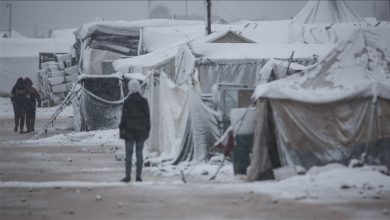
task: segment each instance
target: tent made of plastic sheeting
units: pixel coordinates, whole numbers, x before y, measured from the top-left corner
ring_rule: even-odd
[[[73,39],[71,40],[75,41],[75,37],[74,33],[76,30],[76,28],[70,28],[66,29],[58,29],[54,30],[50,33],[50,37],[53,38],[64,38]]]
[[[119,124],[122,107],[124,98],[123,89],[120,76],[116,75],[98,76],[90,76],[82,75],[78,82],[80,87],[81,87],[75,98],[72,101],[74,120],[74,128],[78,131],[86,131],[110,129],[117,128]]]
[[[352,34],[354,30],[366,27],[382,27],[386,26],[389,27],[389,22],[385,21],[376,21],[353,23],[327,23],[311,24],[313,23],[305,24],[297,23],[292,20],[277,20],[275,21],[247,21],[236,26],[232,30],[258,43],[270,43],[274,44],[278,43],[282,44],[299,43],[320,44],[337,43],[348,38]]]
[[[127,21],[98,21],[84,24],[74,32],[77,42],[76,46],[77,52],[76,52],[80,67],[83,74],[99,75],[103,73],[101,67],[101,62],[105,60],[113,60],[118,59],[124,56],[136,56],[140,54],[139,49],[140,29],[144,27],[157,27],[166,26],[189,25],[200,25],[201,21],[187,21],[177,20],[155,19],[149,20]]]
[[[18,77],[28,77],[32,79],[34,85],[38,85],[38,78],[37,71],[39,68],[39,52],[64,53],[70,53],[74,41],[67,39],[62,39],[46,38],[42,39],[20,38],[0,38],[0,94],[10,94],[13,85],[14,85]]]
[[[127,73],[140,72],[146,74],[150,72],[163,70],[171,79],[174,79],[175,73],[175,57],[180,46],[181,46],[188,42],[198,42],[217,43],[221,42],[238,43],[252,43],[254,42],[238,34],[230,31],[224,31],[222,32],[215,32],[207,36],[197,37],[195,36],[191,38],[189,37],[185,39],[180,40],[168,46],[161,48],[155,50],[149,53],[131,58],[119,59],[113,62],[114,69],[118,72]]]
[[[28,38],[17,31],[13,29],[12,31],[11,29],[11,37],[10,35],[10,31],[8,30],[6,30],[0,31],[0,38],[11,38],[9,37],[14,38]]]
[[[175,64],[176,71],[175,82],[180,84],[185,81],[190,77],[194,77],[200,82],[200,86],[203,94],[211,94],[211,87],[216,83],[239,83],[254,88],[257,76],[264,65],[269,59],[273,58],[287,60],[291,57],[292,52],[294,51],[294,61],[306,65],[313,64],[319,58],[323,57],[331,50],[333,45],[286,44],[245,44],[237,43],[233,44],[221,43],[217,44],[207,43],[192,43],[181,46],[176,57]]]
[[[198,39],[202,42],[227,43],[253,43],[253,41],[239,34],[235,33],[232,30],[238,29],[233,25],[226,25],[212,24],[212,29],[213,33],[206,35],[204,25],[181,26],[161,27],[146,27],[141,30],[140,49],[141,53],[147,53],[171,45],[175,44],[179,42],[188,42],[194,39]]]
[[[205,159],[209,149],[218,138],[219,134],[218,122],[220,115],[212,110],[202,102],[199,94],[191,87],[185,84],[181,85],[176,85],[170,80],[166,74],[162,73],[154,76],[148,83],[148,88],[145,92],[150,104],[151,120],[151,128],[148,147],[148,151],[157,153],[162,160],[168,160],[175,164],[184,161],[196,161]]]
[[[344,0],[309,0],[305,6],[298,13],[293,19],[294,22],[307,24],[308,23],[357,23],[364,22],[364,19],[351,9]]]
[[[119,59],[113,62],[113,66],[115,71],[123,73],[134,73],[138,72],[146,75],[149,72],[151,72],[163,70],[171,79],[174,75],[175,70],[174,66],[175,62],[175,57],[177,53],[178,47],[184,43],[176,44],[162,48],[146,54],[129,58]]]
[[[299,73],[307,69],[309,67],[294,63],[290,62],[285,60],[285,61],[280,60],[270,59],[263,67],[260,72],[261,73],[257,75],[256,81],[256,85],[267,83],[278,79],[281,79],[296,73]]]
[[[341,43],[323,60],[309,69],[302,75],[294,75],[287,78],[258,86],[253,97],[258,98],[255,135],[250,166],[248,170],[248,180],[263,179],[266,172],[280,166],[297,165],[307,168],[334,162],[346,164],[353,158],[359,159],[363,158],[366,163],[386,165],[390,167],[390,67],[389,30],[370,29],[372,30],[359,30],[353,33],[350,39]]]

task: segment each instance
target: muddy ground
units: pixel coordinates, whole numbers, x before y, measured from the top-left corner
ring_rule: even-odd
[[[328,203],[307,203],[300,201],[284,199],[273,199],[266,195],[250,192],[245,192],[214,190],[216,183],[199,183],[177,184],[179,177],[170,179],[154,176],[146,170],[143,177],[145,182],[141,183],[120,184],[118,180],[122,178],[124,171],[123,162],[116,161],[112,151],[108,148],[99,148],[95,146],[63,146],[59,147],[19,145],[8,141],[31,138],[34,134],[19,134],[13,132],[13,120],[8,117],[0,117],[0,179],[2,183],[25,183],[25,186],[0,186],[0,220],[17,219],[91,219],[95,220],[120,219],[273,219],[277,220],[284,219],[389,219],[390,217],[382,213],[384,209],[388,209],[390,203],[388,197],[378,200],[370,199],[359,201]],[[30,183],[49,183],[55,182],[58,186],[50,186],[32,187]],[[37,116],[37,129],[48,119]],[[50,130],[49,135],[70,132],[69,130]],[[89,187],[88,183],[108,183],[107,186]],[[60,120],[56,124],[66,124],[66,119]],[[85,186],[81,182],[87,183]]]

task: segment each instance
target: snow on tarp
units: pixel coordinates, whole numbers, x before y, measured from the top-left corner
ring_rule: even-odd
[[[211,87],[216,82],[220,83],[224,82],[229,83],[241,83],[250,87],[255,87],[255,80],[257,75],[267,60],[272,58],[285,59],[289,59],[294,50],[294,59],[300,60],[306,62],[312,61],[325,56],[331,49],[333,45],[295,44],[261,44],[221,43],[216,44],[210,43],[192,43],[181,46],[175,59],[176,77],[176,82],[180,83],[189,77],[197,74],[203,93],[211,93]]]
[[[179,85],[175,85],[163,72],[158,79],[154,79],[155,82],[148,82],[149,88],[146,93],[151,107],[151,129],[149,141],[149,151],[158,153],[161,158],[170,159],[176,164],[182,161],[202,160],[206,158],[208,148],[211,147],[217,138],[218,134],[217,118],[219,115],[204,105],[199,96],[192,88],[185,84]]]
[[[284,61],[272,59],[270,59],[262,68],[256,79],[256,85],[257,85],[270,82],[272,77],[272,73],[276,74],[274,75],[275,79],[279,79],[283,78],[287,76],[289,72],[299,72],[307,69],[309,67],[294,63],[289,63],[289,61]]]
[[[13,29],[11,32],[11,36],[13,38],[28,38],[17,31]],[[5,35],[7,35],[7,38],[11,37],[8,35],[10,34],[9,31],[10,30],[5,30],[7,31],[0,31],[0,38],[1,38]]]
[[[74,115],[74,126],[77,131],[83,131],[100,130],[117,128],[120,121],[120,116],[124,98],[121,82],[121,77],[118,75],[100,75],[96,76],[82,75],[78,77],[82,88],[73,101],[72,100]]]
[[[390,141],[390,97],[389,44],[389,29],[368,29],[356,31],[349,40],[342,42],[323,60],[300,75],[294,75],[287,78],[258,86],[253,97],[260,100],[257,104],[257,119],[251,163],[248,172],[248,180],[254,180],[264,178],[263,174],[270,169],[281,166],[297,165],[307,168],[316,165],[322,165],[333,162],[348,163],[351,159],[364,157],[365,162],[372,164],[384,164],[390,167],[390,149],[388,145]]]
[[[38,62],[38,57],[40,52],[64,52],[69,53],[74,42],[74,39],[67,39],[45,38],[0,38],[0,58],[7,57],[37,57],[37,64]],[[35,69],[31,71],[35,71]]]
[[[140,41],[140,46],[142,51],[146,52],[150,52],[171,45],[175,44],[179,42],[187,42],[192,40],[196,38],[201,42],[212,42],[221,38],[226,35],[229,30],[236,29],[236,25],[226,25],[212,24],[212,29],[213,33],[206,35],[204,25],[194,25],[180,26],[158,27],[147,27],[143,28]],[[251,40],[245,39],[249,41]]]
[[[139,32],[140,28],[145,27],[158,27],[169,26],[192,25],[201,25],[205,22],[201,21],[181,20],[157,19],[151,19],[147,20],[127,21],[97,21],[89,23],[84,24],[74,32],[77,38],[84,39],[88,37],[96,31],[106,33],[116,34],[121,35],[133,35],[134,31]]]
[[[310,0],[301,10],[293,19],[294,22],[299,23],[307,24],[308,23],[349,23],[347,22],[357,23],[364,22],[364,19],[351,9],[344,0]]]
[[[390,28],[368,28],[366,29],[356,30],[350,37],[350,39],[342,42],[329,53],[322,61],[308,69],[304,75],[296,75],[281,80],[258,86],[254,94],[255,99],[259,98],[288,99],[302,102],[319,103],[331,102],[356,96],[365,97],[379,96],[383,98],[390,99],[390,75],[389,71],[390,49],[390,43],[388,40],[390,36]]]
[[[64,38],[73,39],[73,41],[75,41],[75,37],[74,33],[76,30],[76,28],[70,28],[68,29],[57,29],[52,31],[50,37],[53,38]]]
[[[199,34],[191,37],[187,37],[180,39],[176,39],[176,42],[172,41],[170,45],[156,49],[149,53],[142,55],[134,57],[116,60],[113,64],[114,68],[117,72],[121,72],[125,73],[130,72],[141,72],[145,74],[150,71],[157,70],[163,68],[165,73],[172,78],[174,78],[175,69],[174,65],[175,57],[180,46],[188,42],[210,42],[216,41],[231,33],[230,31],[224,31],[218,32],[216,31],[209,35],[205,36]],[[156,38],[158,31],[167,32],[169,33],[179,27],[154,28],[149,28],[153,30],[154,36],[149,39],[161,39],[160,37]],[[253,42],[250,40],[245,38],[238,35],[238,37],[241,37],[242,42]],[[167,45],[171,41],[165,42],[158,45]],[[224,28],[228,28],[219,26],[220,29]],[[188,28],[186,27],[180,27],[181,28]],[[146,50],[152,50],[150,48]]]
[[[62,39],[46,38],[42,39],[20,38],[0,38],[0,93],[5,94],[9,94],[18,77],[28,77],[32,79],[34,85],[38,85],[38,76],[36,71],[39,69],[39,52],[57,52],[69,53],[74,42],[72,39]]]
[[[176,44],[179,42],[186,42],[197,37],[204,36],[204,26],[200,25],[195,25],[191,26],[184,26],[162,27],[146,27],[142,29],[142,33],[140,41],[141,41],[141,50],[144,52],[149,52],[157,50],[163,48],[167,47],[167,46]]]
[[[113,62],[114,69],[118,72],[126,73],[133,72],[141,72],[146,74],[149,70],[160,67],[165,66],[163,65],[167,63],[174,58],[177,52],[178,48],[182,43],[178,43],[167,47],[161,48],[147,54],[129,58],[119,59]]]
[[[258,43],[277,43],[281,44],[292,43],[309,43],[320,44],[337,43],[348,38],[352,34],[354,30],[366,27],[389,27],[389,22],[385,21],[376,21],[353,23],[331,23],[309,24],[302,24],[294,22],[291,20],[278,20],[274,21],[249,21],[243,22],[233,28],[234,31]]]
[[[303,58],[311,58],[314,56],[322,57],[326,55],[332,48],[333,44],[325,45],[318,45],[294,43],[295,44],[270,44],[266,43],[252,44],[246,44],[224,43],[217,44],[207,43],[194,43],[190,45],[193,56],[196,56],[200,62],[206,62],[210,60],[217,62],[219,59],[222,63],[227,60],[244,59],[250,60],[251,59],[261,59],[274,58],[287,59],[291,56],[291,52],[295,50],[294,56],[296,59]]]

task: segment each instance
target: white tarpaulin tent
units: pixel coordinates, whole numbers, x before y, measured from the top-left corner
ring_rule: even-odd
[[[216,44],[208,43],[192,43],[181,46],[176,57],[175,65],[176,69],[176,75],[175,82],[179,84],[191,77],[193,77],[200,82],[200,86],[204,94],[210,94],[212,86],[216,83],[241,83],[249,87],[255,87],[256,78],[263,66],[269,59],[274,58],[288,60],[294,50],[294,61],[310,64],[317,59],[325,56],[331,50],[334,45],[330,44],[326,45],[304,44],[262,44],[220,43]]]
[[[235,43],[234,41],[241,43],[254,42],[238,34],[235,36],[228,39],[230,33],[227,31],[238,29],[239,26],[235,25],[230,25],[212,24],[212,32],[209,36],[205,32],[205,26],[203,25],[172,26],[166,27],[146,27],[141,29],[140,48],[141,53],[146,53],[157,50],[175,44],[179,42],[188,42],[197,39],[201,42],[217,42],[222,41],[226,43]]]
[[[385,164],[390,165],[390,65],[390,29],[370,28],[354,32],[350,39],[342,42],[323,60],[306,71],[304,75],[294,75],[287,78],[258,86],[254,94],[254,98],[259,100],[257,104],[257,118],[251,162],[248,172],[248,180],[261,179],[263,174],[274,167],[292,165],[297,165],[307,168],[312,166],[335,162],[348,163],[350,159],[365,156],[366,162],[377,164]]]
[[[303,24],[316,23],[359,23],[364,22],[364,19],[361,17],[350,8],[344,0],[310,0],[293,19],[294,22]]]
[[[39,52],[66,53],[70,53],[74,41],[71,39],[43,38],[45,39],[20,38],[0,38],[0,93],[5,94],[9,94],[18,77],[28,77],[32,79],[34,84],[37,85],[37,71],[39,68]]]
[[[168,26],[191,25],[199,25],[203,23],[200,21],[172,20],[162,19],[152,19],[148,20],[128,21],[100,21],[83,24],[74,33],[79,45],[78,44],[79,49],[78,53],[81,70],[83,74],[89,74],[96,75],[103,74],[101,67],[101,61],[106,60],[115,60],[125,56],[135,56],[139,55],[139,49],[140,29],[144,27],[161,27]]]
[[[239,35],[230,31],[224,31],[222,32],[213,32],[212,34],[205,36],[195,36],[181,39],[169,45],[155,50],[149,53],[131,58],[119,59],[113,62],[114,69],[118,72],[125,73],[129,73],[140,72],[146,74],[150,71],[158,71],[162,69],[172,80],[175,75],[175,57],[180,46],[181,46],[188,42],[198,42],[217,43],[221,41],[225,42],[227,41],[230,43],[252,43],[254,42]],[[168,31],[165,27],[164,31]],[[169,27],[173,29],[176,27]]]
[[[170,80],[166,74],[162,73],[161,75],[154,75],[148,78],[146,96],[150,104],[151,120],[151,129],[150,136],[148,140],[148,151],[158,153],[161,160],[169,160],[174,164],[184,161],[196,161],[206,159],[207,151],[219,137],[218,120],[219,114],[211,109],[203,103],[199,95],[194,88],[184,84],[180,85],[176,85]]]

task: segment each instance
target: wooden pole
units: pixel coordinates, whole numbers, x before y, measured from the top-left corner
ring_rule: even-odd
[[[207,35],[211,34],[211,0],[206,0],[207,8],[207,25],[206,27]]]

